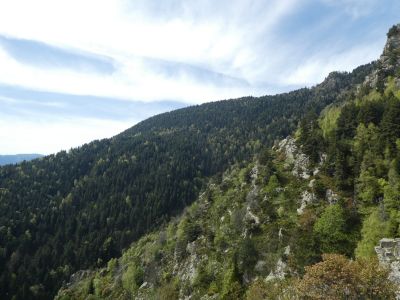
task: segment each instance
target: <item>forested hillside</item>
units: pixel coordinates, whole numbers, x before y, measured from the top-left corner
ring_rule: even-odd
[[[51,298],[64,280],[77,270],[102,265],[112,257],[118,256],[123,248],[142,235],[170,218],[196,199],[207,178],[221,172],[232,163],[243,161],[252,157],[252,153],[293,131],[304,114],[311,109],[317,113],[330,103],[343,101],[351,91],[355,83],[360,82],[373,68],[373,64],[357,68],[353,73],[333,73],[321,84],[311,89],[303,89],[286,94],[256,98],[250,97],[206,104],[179,110],[153,117],[110,139],[92,142],[79,148],[15,166],[5,166],[0,169],[0,230],[1,234],[0,243],[0,295],[5,298],[11,298],[14,294],[18,299],[39,298]]]
[[[260,208],[265,217],[262,222],[265,226],[245,240],[244,248],[265,256],[266,265],[273,263],[282,250],[282,245],[263,250],[251,239],[260,234],[260,241],[273,240],[282,228],[291,237],[296,235],[312,242],[319,238],[319,246],[310,248],[308,244],[299,252],[294,251],[294,270],[301,274],[303,266],[318,261],[322,253],[336,245],[343,245],[336,252],[351,256],[358,242],[362,217],[369,215],[368,206],[363,205],[358,209],[358,198],[363,199],[363,187],[371,188],[370,181],[379,185],[372,200],[366,196],[372,208],[376,206],[386,191],[392,189],[392,164],[396,165],[398,131],[396,78],[398,55],[395,51],[394,70],[388,69],[382,61],[357,68],[351,73],[331,73],[321,85],[284,94],[257,98],[249,97],[206,104],[178,110],[153,117],[112,138],[93,142],[78,148],[14,166],[0,167],[0,299],[48,299],[53,297],[65,279],[77,270],[104,266],[110,258],[119,256],[122,250],[148,232],[166,224],[172,216],[177,216],[203,192],[209,190],[208,180],[221,178],[223,172],[235,164],[238,170],[249,165],[257,154],[264,156],[267,147],[298,129],[298,142],[304,152],[314,164],[321,164],[322,173],[316,178],[321,194],[326,189],[335,190],[342,199],[333,212],[342,218],[333,238],[322,220],[319,230],[315,220],[324,216],[326,203],[322,202],[313,210],[307,224],[309,232],[303,232],[298,227],[297,210],[294,209],[300,188],[310,183],[293,180],[287,169],[279,166],[279,160],[266,166],[259,184],[266,207]],[[182,250],[184,255],[188,244],[208,234],[216,257],[240,241],[239,236],[227,241],[215,241],[218,231],[205,229],[203,224],[194,224],[177,232],[182,244],[171,244],[171,249],[165,251],[166,258]],[[224,259],[220,268],[229,271],[226,287],[228,295],[232,284],[241,296],[253,278],[255,262],[240,262],[240,257],[232,255],[228,265]],[[378,152],[369,153],[372,144],[360,145],[359,152],[355,151],[357,135],[382,136]],[[231,174],[240,181],[232,183],[232,197],[239,194],[242,179],[251,189],[251,177],[247,170],[237,175]],[[133,296],[138,287],[131,285],[136,273],[132,271],[123,287],[123,293]],[[200,293],[221,282],[219,277],[201,284]],[[169,283],[176,279],[176,273],[166,270],[165,276],[160,282]],[[381,155],[382,164],[364,162],[368,156]],[[97,292],[92,279],[85,294]],[[365,114],[358,111],[372,110],[371,119],[362,119]],[[223,295],[224,291],[216,289],[213,294]],[[228,197],[222,187],[220,198]],[[138,278],[137,285],[145,279],[144,275]],[[264,275],[273,268],[269,266],[264,269]],[[363,82],[368,74],[372,82]],[[242,217],[238,211],[238,229]],[[182,291],[176,285],[171,292]],[[321,155],[326,154],[327,158],[321,163]],[[327,219],[333,209],[327,208]],[[365,103],[371,103],[371,108],[365,108]],[[156,253],[154,259],[164,259]],[[358,129],[363,123],[366,130]],[[243,197],[247,188],[243,185]],[[281,186],[286,192],[278,192]],[[298,243],[293,241],[293,250]],[[371,121],[375,129],[370,129]]]
[[[400,289],[389,278],[389,270],[378,263],[374,248],[382,237],[399,237],[400,219],[400,42],[400,25],[389,30],[389,41],[375,69],[346,101],[330,104],[323,111],[306,114],[290,137],[276,143],[272,149],[260,148],[250,160],[232,165],[220,176],[214,176],[197,199],[182,215],[135,242],[119,259],[111,259],[104,269],[95,270],[77,272],[58,294],[57,299],[252,299],[395,299],[395,292]]]

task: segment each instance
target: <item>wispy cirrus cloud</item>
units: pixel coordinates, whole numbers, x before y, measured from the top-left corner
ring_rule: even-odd
[[[249,95],[272,94],[318,83],[332,71],[350,71],[355,67],[378,57],[384,44],[386,30],[399,19],[400,1],[388,0],[383,4],[377,0],[246,0],[196,1],[170,0],[166,1],[144,0],[65,1],[39,0],[0,1],[0,112],[8,111],[10,123],[28,124],[19,115],[31,112],[30,125],[46,123],[55,128],[63,120],[71,120],[92,132],[92,138],[87,137],[86,142],[99,135],[92,124],[104,122],[114,128],[111,132],[115,134],[121,129],[119,121],[128,127],[151,114],[175,108],[175,104],[184,105]],[[11,151],[12,143],[3,137],[0,141],[0,152]],[[59,148],[69,148],[74,135],[65,143],[58,142]],[[24,143],[15,143],[14,152],[23,152]],[[6,95],[4,86],[14,87],[14,95]],[[15,91],[27,91],[31,96],[29,101]],[[146,104],[166,104],[160,110]],[[0,132],[9,131],[2,122]],[[143,112],[134,115],[134,110]],[[48,131],[49,140],[53,133]]]
[[[353,18],[356,19],[369,14],[375,9],[382,5],[382,1],[374,0],[323,0],[323,2],[331,6],[336,7],[339,9],[341,9],[347,14]]]
[[[97,56],[110,57],[117,69],[111,74],[94,74],[89,77],[66,70],[55,69],[51,72],[45,68],[37,69],[30,64],[9,52],[0,54],[1,63],[8,75],[0,76],[0,81],[10,84],[17,84],[43,90],[152,101],[166,98],[195,103],[240,96],[244,94],[258,94],[265,92],[248,83],[252,78],[250,65],[257,56],[252,46],[260,35],[267,39],[266,32],[283,17],[291,13],[296,5],[296,1],[220,1],[203,1],[199,2],[167,1],[162,5],[153,1],[84,1],[71,1],[58,3],[42,0],[34,4],[28,1],[17,0],[0,8],[0,32],[10,37],[31,40],[30,44],[39,44],[35,41],[45,42],[49,49],[74,49]],[[24,26],[17,20],[24,19]],[[43,53],[52,51],[43,49]]]
[[[30,65],[38,68],[57,69],[71,69],[77,71],[82,71],[109,74],[116,70],[112,59],[108,57],[96,55],[91,53],[87,53],[82,51],[57,47],[49,45],[43,42],[24,39],[19,39],[0,35],[0,47],[11,57],[20,63]]]

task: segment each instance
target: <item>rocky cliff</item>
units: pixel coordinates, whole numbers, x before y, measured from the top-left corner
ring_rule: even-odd
[[[400,23],[392,27],[387,34],[388,38],[386,43],[382,54],[377,62],[377,67],[365,80],[364,84],[372,88],[383,89],[385,84],[387,83],[387,78],[390,76],[394,76],[398,77],[400,74]],[[400,81],[398,78],[395,83],[400,87]]]

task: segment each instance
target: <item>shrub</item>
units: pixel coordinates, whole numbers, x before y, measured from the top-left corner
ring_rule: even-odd
[[[156,299],[161,300],[168,300],[179,299],[179,294],[177,289],[174,283],[172,282],[165,284],[158,289]]]
[[[380,215],[379,211],[376,209],[364,220],[361,232],[363,238],[359,242],[355,251],[357,258],[368,258],[375,257],[376,255],[374,248],[377,244],[380,239],[388,235],[389,228],[388,224]]]
[[[325,299],[329,300],[344,299],[395,299],[395,286],[392,282],[388,280],[389,270],[379,265],[378,260],[363,260],[353,261],[346,258],[345,256],[336,254],[323,254],[323,261],[306,268],[306,273],[303,278],[296,283],[297,290],[300,297],[308,299]]]
[[[126,271],[123,273],[122,278],[122,285],[124,289],[132,293],[132,294],[135,293],[142,283],[143,283],[144,275],[143,269],[139,266],[131,265],[129,265]]]

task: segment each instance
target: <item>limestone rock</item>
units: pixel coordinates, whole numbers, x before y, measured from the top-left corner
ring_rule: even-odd
[[[303,214],[304,210],[308,204],[309,204],[315,201],[316,200],[316,196],[312,193],[307,191],[304,191],[301,195],[300,203],[300,207],[297,209],[297,213],[300,215]]]
[[[280,258],[277,263],[276,266],[275,270],[271,271],[269,275],[267,276],[266,281],[268,281],[276,279],[284,279],[286,274],[287,264]]]
[[[287,163],[290,163],[294,162],[295,153],[298,151],[294,138],[288,137],[279,142],[278,146],[278,150],[282,152],[284,152],[286,159]]]
[[[314,179],[310,180],[310,181],[308,185],[308,187],[312,188],[313,187],[314,187],[316,180],[317,179]]]
[[[392,27],[382,54],[379,59],[377,63],[377,69],[367,76],[364,82],[364,85],[374,88],[378,87],[378,83],[389,75],[394,75],[396,71],[400,68],[400,24],[399,24]]]
[[[310,161],[308,157],[303,153],[301,151],[297,146],[295,142],[295,139],[291,137],[288,137],[279,142],[278,146],[278,150],[284,153],[286,158],[286,165],[293,164],[292,174],[296,176],[304,179],[308,179],[310,177],[309,172],[309,167]]]
[[[303,153],[299,153],[296,157],[293,169],[292,174],[296,176],[304,179],[308,179],[310,177],[308,168],[309,166],[309,158]]]
[[[395,283],[399,286],[399,290],[400,292],[400,238],[390,239],[392,238],[384,238],[380,240],[379,245],[375,247],[375,251],[377,254],[378,259],[381,264],[389,267],[390,269],[389,279]],[[396,299],[400,299],[400,293],[398,291]]]
[[[252,223],[256,225],[259,225],[260,223],[259,217],[252,213],[252,212],[249,206],[248,208],[247,206],[245,218],[246,223]]]
[[[338,194],[337,194],[330,189],[327,189],[326,191],[326,195],[325,197],[327,201],[328,201],[330,205],[337,203],[338,199],[339,199]]]
[[[257,262],[255,266],[255,271],[259,273],[263,273],[261,272],[265,271],[267,265],[266,261],[262,260],[261,260],[257,261]]]

